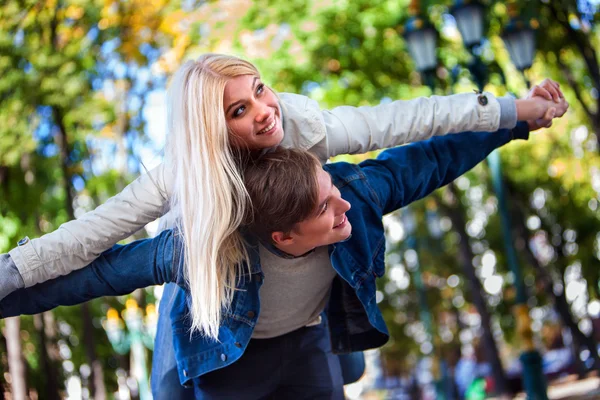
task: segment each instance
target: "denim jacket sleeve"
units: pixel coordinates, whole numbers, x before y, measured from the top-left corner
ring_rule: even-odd
[[[482,161],[495,149],[504,145],[514,138],[527,139],[529,134],[527,122],[519,122],[515,128],[511,130],[505,129],[490,133],[476,132],[465,132],[459,135],[451,135],[440,137],[436,137],[426,141],[390,149],[383,152],[374,160],[367,160],[360,165],[376,195],[378,202],[382,208],[382,214],[386,214],[424,197],[438,188],[450,183]]]
[[[173,251],[181,247],[175,244],[174,231],[168,230],[154,238],[139,240],[127,245],[118,245],[103,253],[92,264],[61,277],[41,283],[32,287],[18,290],[0,301],[0,314],[1,318],[25,314],[34,314],[46,311],[62,305],[73,305],[82,303],[98,297],[128,294],[139,288],[175,281],[183,285],[183,276],[179,272],[179,254]]]

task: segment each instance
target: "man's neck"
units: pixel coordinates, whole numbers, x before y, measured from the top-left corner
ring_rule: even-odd
[[[310,254],[314,252],[315,248],[309,249],[304,248],[302,249],[291,246],[290,247],[284,246],[279,246],[274,244],[261,241],[262,245],[268,250],[274,254],[280,257],[289,259],[294,258],[298,258],[303,257]]]

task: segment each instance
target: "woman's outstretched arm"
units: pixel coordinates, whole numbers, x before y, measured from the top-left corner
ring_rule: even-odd
[[[134,181],[121,192],[100,206],[77,219],[63,224],[55,231],[36,239],[23,238],[18,246],[9,252],[11,260],[17,268],[26,287],[55,278],[88,265],[104,251],[111,248],[115,243],[126,238],[164,214],[168,209],[168,201],[172,188],[172,179],[168,178],[165,166],[160,165]]]
[[[534,121],[543,118],[551,107],[556,109],[556,117],[562,116],[566,110],[562,94],[556,82],[548,79],[534,87],[526,99],[517,99],[507,96],[497,98],[490,93],[465,93],[447,96],[435,96],[396,101],[371,107],[353,107],[343,106],[322,112],[323,122],[327,128],[326,145],[321,147],[326,148],[327,157],[343,154],[361,153],[429,139],[434,136],[470,131],[493,132],[502,129],[511,129],[515,127],[518,120]]]
[[[66,275],[12,293],[0,302],[0,316],[4,318],[18,315],[39,313],[63,305],[73,305],[82,303],[98,297],[128,294],[139,288],[171,282],[177,282],[184,285],[180,260],[181,247],[176,234],[171,230],[166,230],[153,239],[142,239],[127,245],[118,245],[103,253],[90,265]]]

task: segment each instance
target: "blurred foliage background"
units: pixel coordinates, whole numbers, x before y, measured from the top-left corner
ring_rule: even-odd
[[[97,206],[122,189],[130,180],[161,161],[166,125],[165,89],[174,70],[186,59],[210,51],[237,54],[256,63],[264,78],[275,90],[300,93],[316,99],[325,108],[341,105],[368,105],[432,94],[415,68],[402,35],[404,25],[415,9],[428,16],[440,33],[434,95],[468,91],[476,88],[466,67],[471,57],[463,45],[450,11],[451,1],[390,1],[376,0],[278,1],[254,0],[4,0],[0,6],[0,252],[9,251],[23,235],[39,236]],[[600,99],[598,0],[556,0],[509,2],[489,0],[485,3],[486,33],[480,56],[491,72],[485,89],[499,95],[527,93],[527,80],[515,69],[500,37],[512,11],[527,17],[536,29],[536,58],[526,77],[536,83],[547,77],[559,82],[572,108],[551,128],[532,135],[529,141],[510,144],[501,153],[512,218],[512,236],[522,268],[535,341],[541,353],[565,346],[572,350],[579,375],[600,367],[596,349],[597,326],[593,323],[600,315],[600,222],[598,204],[600,197]],[[483,163],[448,187],[410,207],[409,213],[388,216],[388,272],[377,295],[393,337],[380,353],[384,377],[411,377],[419,360],[435,358],[451,367],[462,357],[475,357],[483,331],[493,335],[505,374],[509,375],[520,349],[511,307],[515,301],[515,276],[509,271],[489,169]],[[144,398],[160,288],[149,288],[125,297],[99,299],[83,306],[63,308],[32,317],[13,318],[2,322],[0,393],[9,398]],[[130,240],[155,233],[153,223]],[[370,155],[339,157],[357,162]],[[485,308],[490,318],[481,318],[481,307]]]

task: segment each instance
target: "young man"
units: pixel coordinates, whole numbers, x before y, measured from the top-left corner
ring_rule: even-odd
[[[527,123],[520,122],[515,129],[488,133],[474,132],[440,137],[384,151],[377,158],[360,164],[334,163],[321,166],[317,159],[303,151],[277,149],[247,166],[245,177],[253,208],[246,221],[249,259],[248,265],[241,266],[237,289],[219,330],[219,342],[189,332],[188,299],[195,294],[187,290],[181,251],[181,238],[177,232],[167,230],[154,238],[114,247],[89,266],[57,279],[15,292],[0,302],[0,314],[4,317],[42,312],[60,305],[72,305],[105,295],[122,295],[142,287],[176,281],[184,289],[177,294],[170,317],[179,378],[183,385],[193,386],[198,398],[262,398],[269,395],[278,398],[342,398],[339,364],[331,354],[358,351],[381,346],[388,340],[389,334],[375,300],[375,279],[385,273],[384,257],[385,245],[382,216],[421,198],[458,177],[481,161],[493,150],[516,138],[525,139],[529,133]],[[260,262],[266,258],[277,258],[276,267],[263,271]],[[305,257],[329,259],[328,267],[304,262]],[[326,323],[320,317],[326,308]]]

